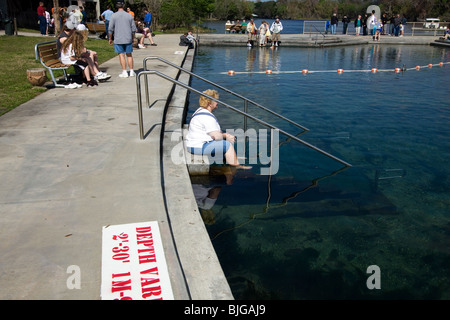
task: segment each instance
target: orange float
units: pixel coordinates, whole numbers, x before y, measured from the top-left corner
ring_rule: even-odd
[[[235,71],[233,70],[229,70],[228,73],[230,75],[235,75]]]
[[[337,69],[337,73],[343,73],[343,69]]]

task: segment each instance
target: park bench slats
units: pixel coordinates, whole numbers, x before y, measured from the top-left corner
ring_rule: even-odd
[[[70,65],[66,65],[61,62],[58,55],[57,49],[56,40],[35,44],[35,54],[36,60],[39,60],[44,67],[48,70],[51,76],[53,83],[55,87],[64,87],[64,85],[58,84],[53,73],[53,70],[63,70],[64,76],[67,81],[67,74],[66,70],[70,67]]]
[[[86,23],[88,30],[93,33],[97,34],[101,34],[105,32],[106,32],[105,24],[93,23]]]

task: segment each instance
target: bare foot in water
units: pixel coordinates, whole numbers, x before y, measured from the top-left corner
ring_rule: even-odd
[[[237,165],[239,166],[234,166],[234,168],[239,169],[245,170],[252,169],[252,166],[251,166]]]

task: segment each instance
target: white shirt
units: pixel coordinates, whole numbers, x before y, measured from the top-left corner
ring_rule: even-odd
[[[61,56],[60,59],[62,63],[67,65],[71,65],[76,63],[76,60],[71,60],[70,58],[71,56],[75,56],[75,54],[72,48],[72,44],[69,44],[69,45],[65,52],[61,52]]]
[[[198,207],[201,209],[209,210],[213,207],[217,199],[213,199],[208,197],[209,196],[209,192],[212,188],[213,187],[208,187],[201,185],[197,184],[193,184],[192,186],[194,194]]]
[[[376,22],[377,20],[375,15],[371,15],[369,18],[369,28],[373,28],[376,24]]]
[[[278,22],[274,21],[271,26],[270,29],[273,33],[280,33],[283,29],[283,27],[281,21]]]
[[[221,131],[220,125],[214,115],[208,110],[204,108],[199,107],[193,115],[190,121],[188,134],[186,136],[186,147],[195,148],[201,148],[204,143],[214,140],[208,133],[216,131]]]

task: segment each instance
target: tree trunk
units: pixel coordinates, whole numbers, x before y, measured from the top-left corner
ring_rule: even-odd
[[[54,17],[55,31],[55,36],[57,36],[61,31],[62,30],[60,24],[59,6],[59,0],[53,0],[54,14],[53,19]]]

